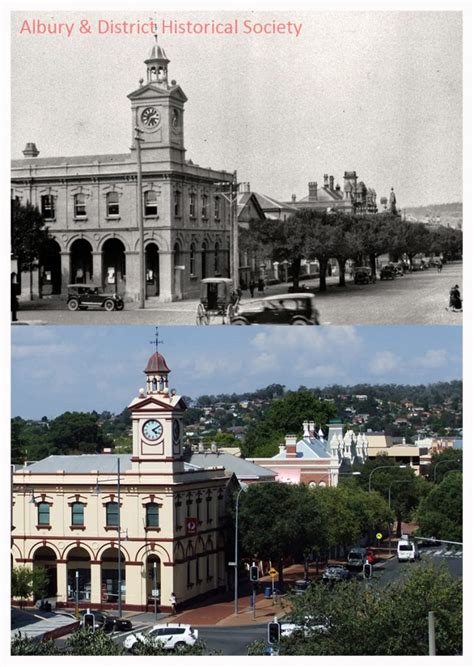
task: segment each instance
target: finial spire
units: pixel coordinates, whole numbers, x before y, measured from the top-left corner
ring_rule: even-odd
[[[163,340],[159,340],[159,333],[158,326],[156,326],[155,329],[155,339],[154,341],[150,341],[150,345],[151,344],[155,346],[155,352],[158,352],[158,348],[159,344],[163,344]]]

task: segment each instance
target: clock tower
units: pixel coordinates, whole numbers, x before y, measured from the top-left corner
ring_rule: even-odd
[[[140,389],[138,397],[134,398],[129,406],[132,418],[132,432],[133,444],[132,469],[137,472],[170,473],[180,473],[184,471],[183,448],[183,432],[182,415],[186,408],[185,404],[181,397],[169,389],[168,378],[170,371],[163,356],[157,350],[150,358],[145,370],[146,380],[146,389]]]
[[[183,126],[184,105],[187,100],[186,96],[175,80],[169,81],[168,74],[168,67],[169,61],[162,47],[158,45],[156,34],[155,41],[148,58],[144,61],[146,66],[146,84],[144,79],[140,79],[139,88],[127,96],[131,100],[132,122],[132,151],[135,150],[135,139],[137,127],[141,139],[142,159],[144,164],[151,162],[183,163],[185,154]]]

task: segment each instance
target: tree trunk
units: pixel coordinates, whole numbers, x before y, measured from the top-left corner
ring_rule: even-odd
[[[284,578],[283,565],[283,561],[281,558],[278,563],[278,578],[280,594],[284,592]]]
[[[339,286],[344,287],[346,286],[345,275],[345,268],[347,260],[348,259],[341,259],[337,258],[339,269]]]
[[[397,522],[396,535],[397,537],[401,537],[402,531],[402,518],[400,513],[397,513],[396,516]]]
[[[293,258],[291,266],[292,280],[293,289],[296,293],[298,291],[299,283],[301,261],[301,257]]]
[[[375,277],[376,275],[376,254],[372,253],[371,255],[370,253],[370,264],[372,276]]]
[[[327,258],[322,259],[318,258],[319,264],[319,291],[322,292],[327,290],[326,282],[326,278],[327,266],[328,261]]]

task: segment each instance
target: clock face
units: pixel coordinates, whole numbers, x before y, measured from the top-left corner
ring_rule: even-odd
[[[160,422],[154,419],[150,419],[143,424],[142,430],[144,437],[151,441],[155,441],[159,439],[163,432],[163,428]]]
[[[179,442],[180,436],[180,423],[176,420],[174,420],[173,425],[173,438],[175,443]]]
[[[141,114],[141,118],[142,122],[145,126],[149,128],[153,128],[157,127],[160,121],[160,112],[154,107],[146,107]]]

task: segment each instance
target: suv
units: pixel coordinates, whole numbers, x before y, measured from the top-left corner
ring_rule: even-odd
[[[90,307],[98,307],[103,308],[107,311],[120,310],[124,309],[124,303],[121,297],[116,294],[105,293],[101,292],[99,287],[94,285],[81,284],[72,284],[68,285],[68,289],[67,306],[69,310],[74,311],[81,309],[86,309]]]
[[[354,284],[367,284],[375,282],[375,276],[373,276],[370,267],[355,267],[354,272]]]
[[[189,625],[183,624],[159,624],[154,626],[145,634],[140,633],[128,635],[123,643],[124,647],[130,652],[134,652],[136,643],[142,641],[149,639],[162,644],[164,648],[169,650],[182,648],[187,645],[192,646],[195,644],[198,638],[198,630]]]
[[[236,325],[265,324],[310,325],[319,325],[319,315],[316,305],[316,299],[312,293],[295,293],[291,294],[282,294],[255,300],[236,308],[236,312],[230,323]]]
[[[362,570],[363,566],[367,559],[367,549],[360,547],[356,547],[351,549],[348,555],[347,560],[347,566],[349,570],[353,569],[358,570]]]
[[[350,579],[351,575],[348,569],[343,566],[339,565],[335,565],[331,566],[328,566],[323,573],[322,577],[322,581],[326,583],[332,583],[338,581],[346,581]]]

